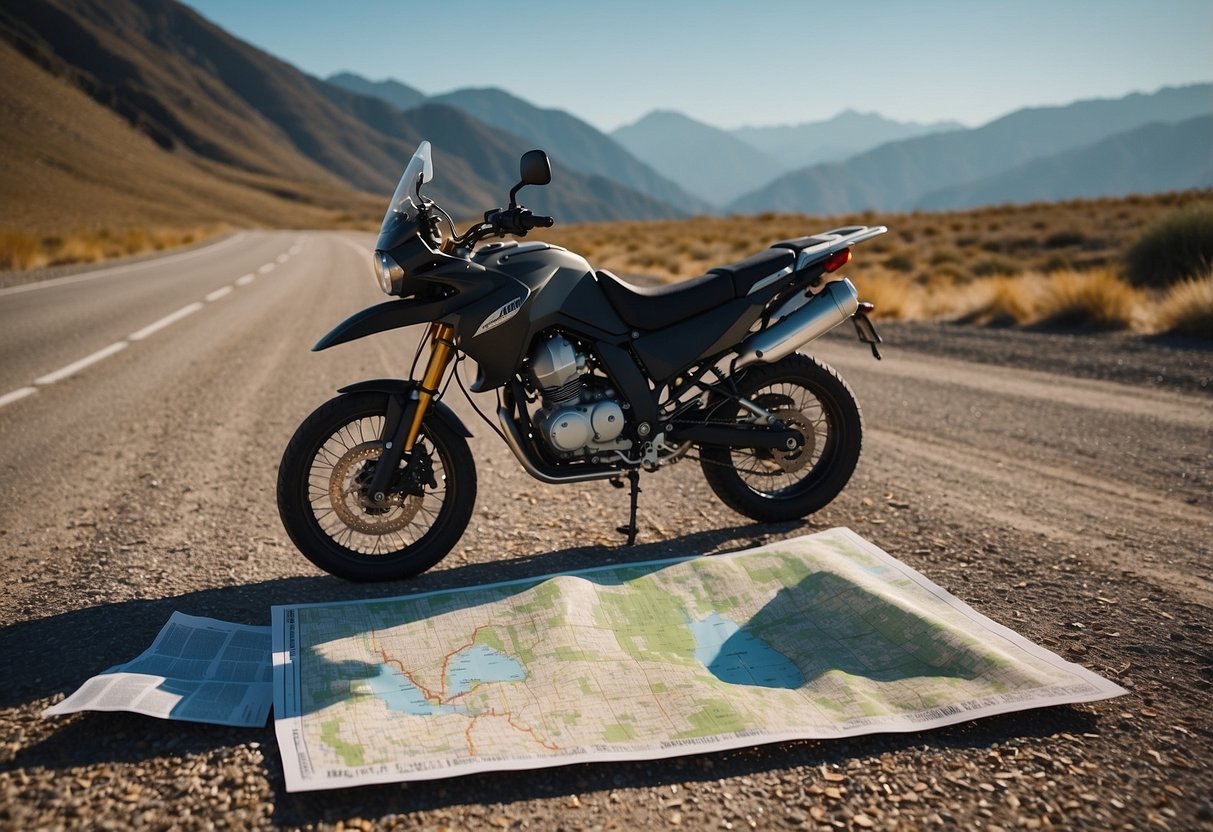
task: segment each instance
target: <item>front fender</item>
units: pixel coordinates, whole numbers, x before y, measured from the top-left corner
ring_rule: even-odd
[[[417,381],[402,379],[376,379],[362,381],[340,388],[339,393],[377,392],[401,396],[406,399],[412,398],[418,385]],[[448,405],[440,401],[431,401],[430,409],[448,428],[465,437],[472,437],[471,433]]]
[[[311,348],[317,351],[391,329],[432,322],[441,318],[450,311],[451,299],[425,302],[411,298],[384,302],[362,310],[350,316],[327,334]]]

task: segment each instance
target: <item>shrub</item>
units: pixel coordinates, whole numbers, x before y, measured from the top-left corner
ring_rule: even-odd
[[[1149,226],[1125,256],[1126,275],[1133,284],[1165,287],[1186,279],[1203,275],[1213,268],[1213,203],[1197,203],[1166,215]]]

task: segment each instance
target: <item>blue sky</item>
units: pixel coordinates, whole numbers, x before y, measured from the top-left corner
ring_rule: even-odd
[[[780,0],[701,0],[697,2],[548,0],[428,0],[187,0],[187,4],[234,34],[316,76],[348,69],[373,79],[396,78],[430,95],[468,86],[499,86],[540,106],[561,108],[609,131],[654,109],[675,109],[715,126],[763,125],[823,120],[847,108],[913,121],[957,120],[974,126],[1021,107],[1054,104],[1213,79],[1213,0],[976,0],[868,1],[851,3]]]

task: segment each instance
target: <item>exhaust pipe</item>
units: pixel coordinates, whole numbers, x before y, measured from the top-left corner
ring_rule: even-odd
[[[803,345],[821,336],[854,315],[858,308],[858,294],[853,284],[846,278],[826,284],[819,294],[767,328],[749,336],[740,343],[734,367],[740,369],[758,362],[772,363],[790,354]]]

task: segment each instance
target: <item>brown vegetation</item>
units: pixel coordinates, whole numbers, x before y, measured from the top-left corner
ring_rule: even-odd
[[[887,224],[890,233],[856,247],[856,259],[847,271],[865,298],[876,303],[878,315],[887,319],[945,319],[992,325],[1026,325],[1173,332],[1213,337],[1213,277],[1187,280],[1169,290],[1136,285],[1126,277],[1126,259],[1141,240],[1173,234],[1192,236],[1193,218],[1207,217],[1213,206],[1213,193],[1196,191],[1158,195],[984,208],[958,212],[850,215],[824,218],[781,214],[655,222],[626,222],[570,226],[545,232],[545,239],[584,254],[596,266],[624,275],[665,281],[680,280],[751,254],[775,241],[851,224]]]
[[[57,235],[37,235],[22,231],[0,231],[0,270],[26,270],[75,263],[87,263],[190,245],[223,232],[227,226],[214,225],[192,228],[171,228],[82,231]]]

